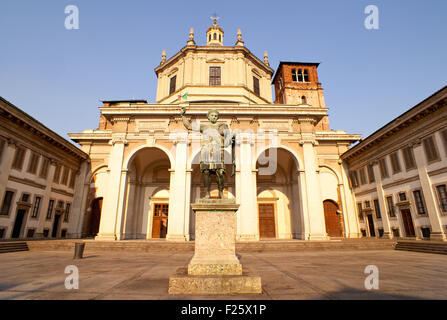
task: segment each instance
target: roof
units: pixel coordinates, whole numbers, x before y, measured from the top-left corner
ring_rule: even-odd
[[[377,130],[350,149],[343,154],[341,158],[346,159],[363,150],[367,148],[372,147],[373,142],[376,142],[385,138],[400,128],[405,126],[405,124],[418,115],[430,108],[439,101],[443,99],[447,99],[447,86],[445,86],[434,93],[413,107],[408,110]]]
[[[69,141],[50,129],[34,118],[17,107],[7,100],[0,96],[0,102],[5,103],[3,104],[0,103],[0,108],[13,117],[17,118],[31,128],[39,132],[47,138],[45,139],[55,144],[60,148],[69,153],[71,153],[82,159],[87,159],[88,155],[84,152],[74,145]]]
[[[147,100],[142,100],[144,99],[138,100],[132,99],[134,100],[101,100],[102,103],[107,103],[111,104],[118,103],[143,103],[147,104]]]
[[[281,69],[282,65],[295,65],[310,66],[314,66],[318,67],[320,64],[321,63],[309,62],[300,62],[284,61],[280,61],[274,76],[272,80],[272,84],[274,83],[280,69]]]

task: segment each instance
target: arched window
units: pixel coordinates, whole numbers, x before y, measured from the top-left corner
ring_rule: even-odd
[[[209,34],[209,41],[211,41],[211,34]]]
[[[219,35],[219,42],[223,41],[221,39],[221,35]]]
[[[213,35],[213,40],[217,40],[217,35],[215,32]]]
[[[301,99],[301,103],[303,104],[307,104],[307,100],[306,96],[302,96]]]

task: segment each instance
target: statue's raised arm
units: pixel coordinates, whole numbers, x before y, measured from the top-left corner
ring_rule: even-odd
[[[186,112],[186,108],[184,107],[182,107],[181,112],[182,121],[186,129],[190,130],[192,129],[191,122],[188,118],[186,118],[185,114]]]

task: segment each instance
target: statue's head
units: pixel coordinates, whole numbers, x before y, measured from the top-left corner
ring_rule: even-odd
[[[207,116],[208,120],[212,123],[215,124],[219,118],[219,112],[216,110],[209,110]]]

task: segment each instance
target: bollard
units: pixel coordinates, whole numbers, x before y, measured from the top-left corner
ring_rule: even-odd
[[[81,259],[83,258],[83,254],[85,246],[85,243],[75,243],[75,248],[74,255],[73,259]]]

